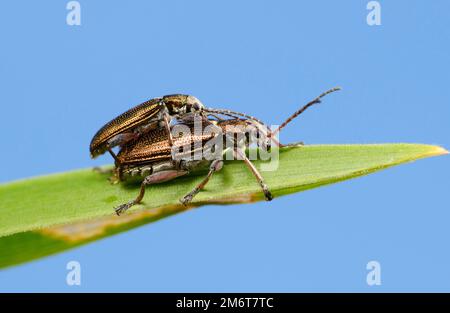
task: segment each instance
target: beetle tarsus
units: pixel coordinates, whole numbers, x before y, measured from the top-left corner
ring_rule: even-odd
[[[136,204],[135,201],[130,201],[130,202],[123,204],[115,208],[115,211],[118,216],[119,216],[124,213],[131,207]]]
[[[273,199],[273,195],[272,194],[268,188],[266,184],[263,188],[263,191],[266,201],[271,201]]]
[[[189,194],[185,196],[179,200],[184,206],[187,206],[192,200],[194,195],[190,193]]]

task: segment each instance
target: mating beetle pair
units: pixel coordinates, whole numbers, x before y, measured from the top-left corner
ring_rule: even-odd
[[[91,156],[95,157],[109,150],[115,161],[115,175],[119,182],[133,176],[138,176],[143,178],[138,196],[133,200],[114,209],[118,215],[124,212],[132,206],[141,202],[144,196],[146,186],[157,183],[169,181],[209,165],[209,171],[205,178],[179,201],[186,206],[199,191],[205,187],[214,172],[219,171],[223,165],[223,156],[228,150],[237,158],[244,161],[260,185],[266,199],[271,201],[272,195],[262,176],[246,155],[245,151],[250,143],[248,129],[249,125],[258,131],[259,141],[269,146],[271,141],[279,146],[285,146],[274,140],[277,133],[291,121],[312,105],[320,102],[322,97],[341,88],[336,87],[327,91],[304,106],[293,114],[273,132],[262,122],[256,118],[242,113],[229,110],[206,108],[196,97],[185,95],[172,95],[147,101],[122,114],[101,128],[92,139],[90,147]],[[215,143],[217,139],[222,139],[220,153],[209,157],[191,158],[198,152],[202,153],[211,142]],[[172,136],[172,130],[178,126],[184,126],[188,131],[176,137]],[[194,132],[194,125],[196,121],[201,121],[201,131],[199,135]],[[121,149],[116,156],[111,149],[119,145]],[[194,147],[186,152],[179,152],[180,148],[187,147]],[[171,120],[178,120],[177,124],[171,126]],[[214,131],[203,132],[208,127]],[[220,115],[228,117],[225,120]]]

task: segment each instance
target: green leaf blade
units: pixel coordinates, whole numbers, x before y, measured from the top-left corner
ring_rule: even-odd
[[[193,188],[204,176],[182,177],[171,182],[148,187],[143,205],[136,206],[127,215],[119,217],[114,215],[113,208],[134,198],[137,194],[139,185],[112,185],[106,180],[107,176],[96,173],[89,169],[75,171],[27,179],[0,185],[0,238],[0,254],[0,267],[10,266],[58,252],[156,220],[186,210],[177,200]],[[278,171],[261,172],[275,197],[284,195],[317,187],[368,174],[392,166],[422,158],[447,154],[446,150],[437,146],[414,144],[381,144],[379,145],[315,145],[281,149]],[[231,161],[226,163],[221,172],[215,174],[205,190],[199,193],[192,206],[198,206],[211,203],[245,203],[262,200],[263,196],[254,178],[241,161]],[[259,168],[261,162],[255,161],[255,165]]]

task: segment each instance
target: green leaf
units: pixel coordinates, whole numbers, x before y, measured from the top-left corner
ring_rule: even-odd
[[[203,175],[182,177],[170,182],[148,187],[143,204],[130,209],[128,214],[119,217],[114,214],[113,207],[135,198],[140,184],[122,184],[112,185],[106,180],[107,176],[88,169],[27,179],[0,185],[0,268],[18,264],[78,246],[188,209],[177,201],[203,179]],[[392,166],[422,158],[449,153],[441,147],[417,144],[381,144],[379,145],[326,145],[302,146],[280,149],[279,169],[275,171],[262,173],[275,198],[279,196],[305,190],[371,173]],[[204,191],[200,192],[190,207],[213,203],[223,204],[234,203],[247,203],[262,200],[263,196],[258,184],[245,165],[240,161],[227,161],[223,169],[214,175]],[[254,161],[258,168],[261,161]]]

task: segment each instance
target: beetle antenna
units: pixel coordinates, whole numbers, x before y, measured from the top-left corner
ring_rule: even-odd
[[[247,119],[255,121],[267,127],[267,125],[263,122],[255,117],[248,115],[244,113],[239,112],[226,109],[221,109],[205,108],[205,111],[208,112],[220,114],[227,116],[235,117],[238,116],[244,117]]]
[[[264,122],[257,118],[244,113],[230,110],[226,109],[221,109],[205,108],[206,112],[219,114],[235,118],[238,118],[238,116],[243,117],[252,122],[259,124],[265,128],[266,134],[266,135],[271,133],[271,131],[269,127]],[[260,127],[256,127],[261,130]]]
[[[275,135],[283,128],[294,119],[301,114],[307,109],[313,105],[321,102],[321,98],[322,98],[331,93],[337,91],[341,90],[341,87],[335,87],[331,89],[330,89],[323,93],[313,100],[308,103],[298,110],[287,119],[274,131],[270,134],[270,136],[274,136]]]

